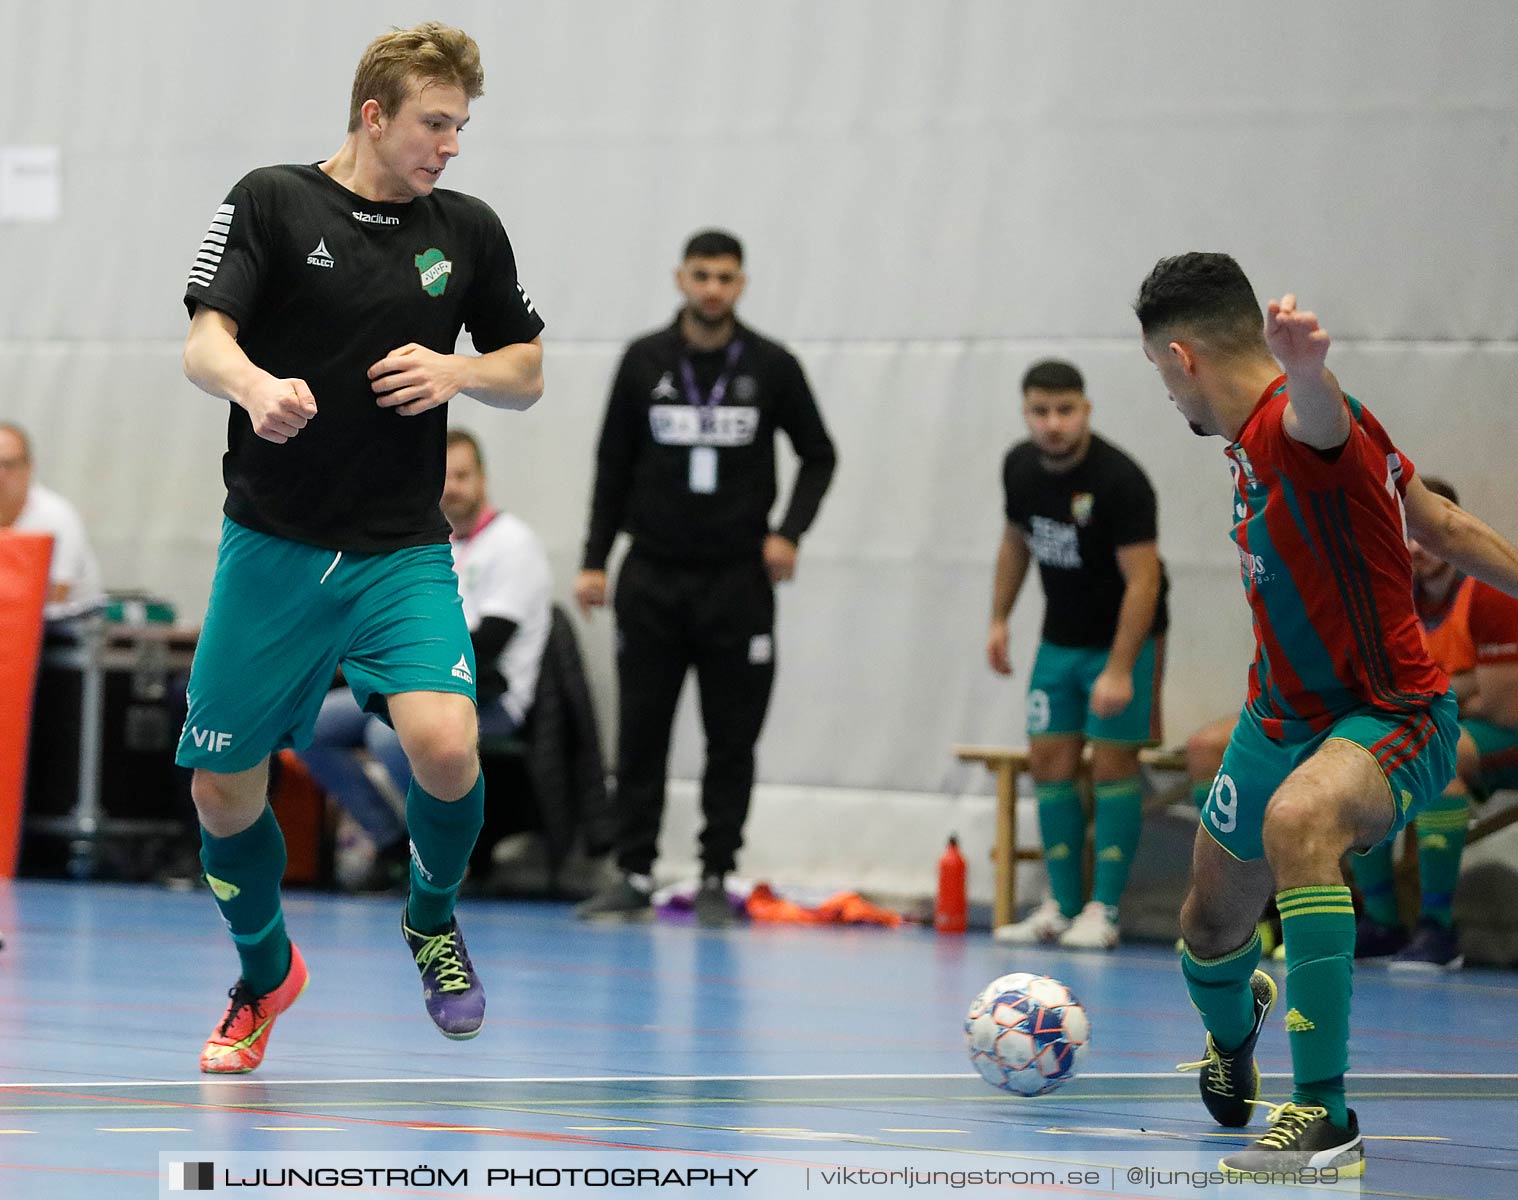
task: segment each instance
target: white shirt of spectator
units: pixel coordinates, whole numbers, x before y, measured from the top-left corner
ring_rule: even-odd
[[[469,538],[452,537],[451,545],[466,622],[473,631],[485,617],[500,617],[516,622],[517,628],[497,663],[509,687],[501,702],[514,721],[521,724],[532,705],[551,622],[552,578],[546,551],[537,535],[522,519],[505,512],[498,514]]]
[[[65,599],[47,603],[44,607],[44,619],[55,620],[79,614],[98,604],[103,597],[98,564],[86,537],[83,522],[74,507],[65,498],[34,481],[29,487],[26,501],[12,528],[18,531],[50,533],[54,539],[49,575],[49,585],[66,584],[70,591]]]

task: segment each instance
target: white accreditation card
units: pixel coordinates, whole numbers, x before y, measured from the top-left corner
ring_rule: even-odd
[[[695,446],[690,449],[689,476],[689,489],[694,494],[713,494],[717,490],[718,472],[718,457],[716,448],[712,446]]]

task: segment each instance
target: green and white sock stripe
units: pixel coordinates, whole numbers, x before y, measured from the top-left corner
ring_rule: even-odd
[[[1416,819],[1417,832],[1420,837],[1431,833],[1466,832],[1469,822],[1469,816],[1462,797],[1461,806],[1458,810],[1421,812]]]
[[[1321,914],[1348,913],[1352,918],[1354,913],[1350,889],[1344,885],[1299,887],[1282,891],[1277,894],[1277,905],[1283,923],[1293,917]]]

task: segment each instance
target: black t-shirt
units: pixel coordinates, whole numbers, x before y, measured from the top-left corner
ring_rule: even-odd
[[[1011,448],[1002,464],[1006,518],[1024,532],[1033,558],[1038,562],[1046,602],[1042,638],[1053,644],[1077,647],[1108,647],[1113,638],[1126,585],[1115,555],[1118,547],[1157,541],[1157,508],[1155,494],[1143,470],[1128,455],[1094,434],[1084,460],[1066,472],[1052,472],[1043,466],[1036,446],[1027,440]],[[1167,580],[1162,566],[1161,587],[1151,634],[1157,636],[1168,629]]]
[[[626,350],[612,387],[599,444],[597,472],[583,567],[603,570],[617,532],[626,528],[639,551],[671,562],[718,563],[761,554],[776,496],[775,432],[784,431],[800,460],[790,502],[776,532],[797,543],[813,521],[836,465],[835,451],[798,360],[781,345],[740,324],[728,346],[716,351],[694,352],[685,343],[676,323],[633,342]]]
[[[319,412],[298,435],[282,445],[257,438],[243,409],[231,406],[223,471],[228,494],[224,512],[239,524],[291,540],[337,550],[379,552],[447,540],[449,528],[438,508],[445,475],[447,404],[410,418],[378,405],[366,371],[392,351],[412,341],[440,353],[453,353],[461,327],[467,327],[479,353],[534,339],[544,326],[517,280],[514,254],[500,221],[483,201],[444,189],[406,203],[378,203],[350,192],[313,165],[285,165],[256,169],[234,186],[214,218],[191,270],[184,301],[192,315],[200,303],[224,312],[237,321],[240,346],[254,364],[276,376],[305,379]]]

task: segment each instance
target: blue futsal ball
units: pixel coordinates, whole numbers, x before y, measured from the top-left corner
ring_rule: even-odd
[[[1086,1012],[1066,985],[1047,976],[1019,973],[1002,976],[988,985],[971,1004],[964,1025],[969,1056],[978,1073],[993,1086],[1020,1096],[1035,1096],[1053,1091],[1074,1077],[1090,1039],[1090,1025]]]

